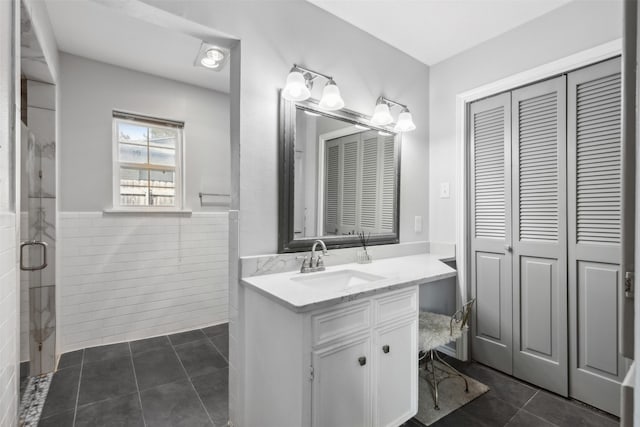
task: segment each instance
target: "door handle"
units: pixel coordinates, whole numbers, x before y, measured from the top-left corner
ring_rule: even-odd
[[[366,357],[359,357],[358,360],[360,366],[362,366],[366,365]]]
[[[47,267],[47,246],[48,246],[46,242],[33,240],[31,241],[26,241],[21,243],[20,248],[20,269],[26,271],[36,271],[41,270]],[[26,266],[24,264],[24,248],[27,246],[41,246],[43,249],[43,260],[41,265],[32,267]]]
[[[388,345],[384,345],[382,348],[384,354],[389,353],[390,349],[390,346]]]

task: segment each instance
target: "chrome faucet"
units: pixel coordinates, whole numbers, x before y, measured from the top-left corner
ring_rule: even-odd
[[[313,243],[311,251],[311,258],[304,257],[300,271],[302,273],[308,273],[313,272],[324,271],[325,269],[324,263],[322,257],[324,255],[329,255],[325,244],[322,240],[318,239]],[[322,255],[318,254],[316,254],[316,250],[318,243],[322,249]]]

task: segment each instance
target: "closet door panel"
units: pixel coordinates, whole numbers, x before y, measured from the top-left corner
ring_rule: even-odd
[[[558,293],[557,261],[534,257],[521,257],[520,261],[521,281],[521,296],[520,300],[521,306],[521,351],[550,361],[557,362],[554,358],[558,356],[553,351],[558,339],[557,333],[553,326],[558,323],[558,301],[555,297]]]
[[[567,301],[566,278],[566,179],[564,166],[566,161],[565,114],[565,77],[560,77],[513,91],[511,113],[513,149],[513,217],[514,233],[513,256],[513,336],[514,344],[513,363],[514,375],[525,380],[562,395],[568,395],[567,327],[566,312]]]
[[[577,291],[578,299],[577,303],[578,313],[578,336],[584,338],[578,341],[578,350],[576,354],[578,358],[578,365],[582,371],[616,380],[621,373],[621,368],[617,352],[610,349],[617,347],[618,327],[618,296],[620,292],[620,270],[618,265],[580,261],[577,266],[578,272]]]
[[[619,414],[620,385],[628,367],[618,350],[621,331],[621,308],[624,303],[623,279],[620,267],[621,257],[622,164],[621,149],[621,61],[617,58],[570,73],[568,77],[568,134],[569,271],[570,389],[570,396],[614,414]]]
[[[476,300],[472,325],[472,350],[474,359],[507,373],[512,374],[512,294],[511,271],[512,258],[508,248],[511,243],[511,175],[510,94],[506,93],[473,103],[470,107],[470,116],[471,216],[471,277],[472,295]]]

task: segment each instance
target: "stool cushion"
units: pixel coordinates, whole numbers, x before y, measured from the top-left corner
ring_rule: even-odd
[[[459,339],[466,330],[466,328],[460,329],[459,324],[453,323],[453,332],[450,327],[451,316],[443,315],[424,311],[420,311],[419,316],[419,345],[421,350],[426,351],[432,350]]]

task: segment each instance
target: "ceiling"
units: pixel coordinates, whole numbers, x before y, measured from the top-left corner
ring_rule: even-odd
[[[130,17],[119,11],[91,1],[63,0],[45,0],[59,50],[76,55],[118,66],[227,93],[229,92],[229,63],[219,72],[193,66],[201,44],[199,39],[143,21]]]
[[[308,1],[415,58],[426,65],[433,65],[512,29],[565,4],[572,0],[308,0]]]

